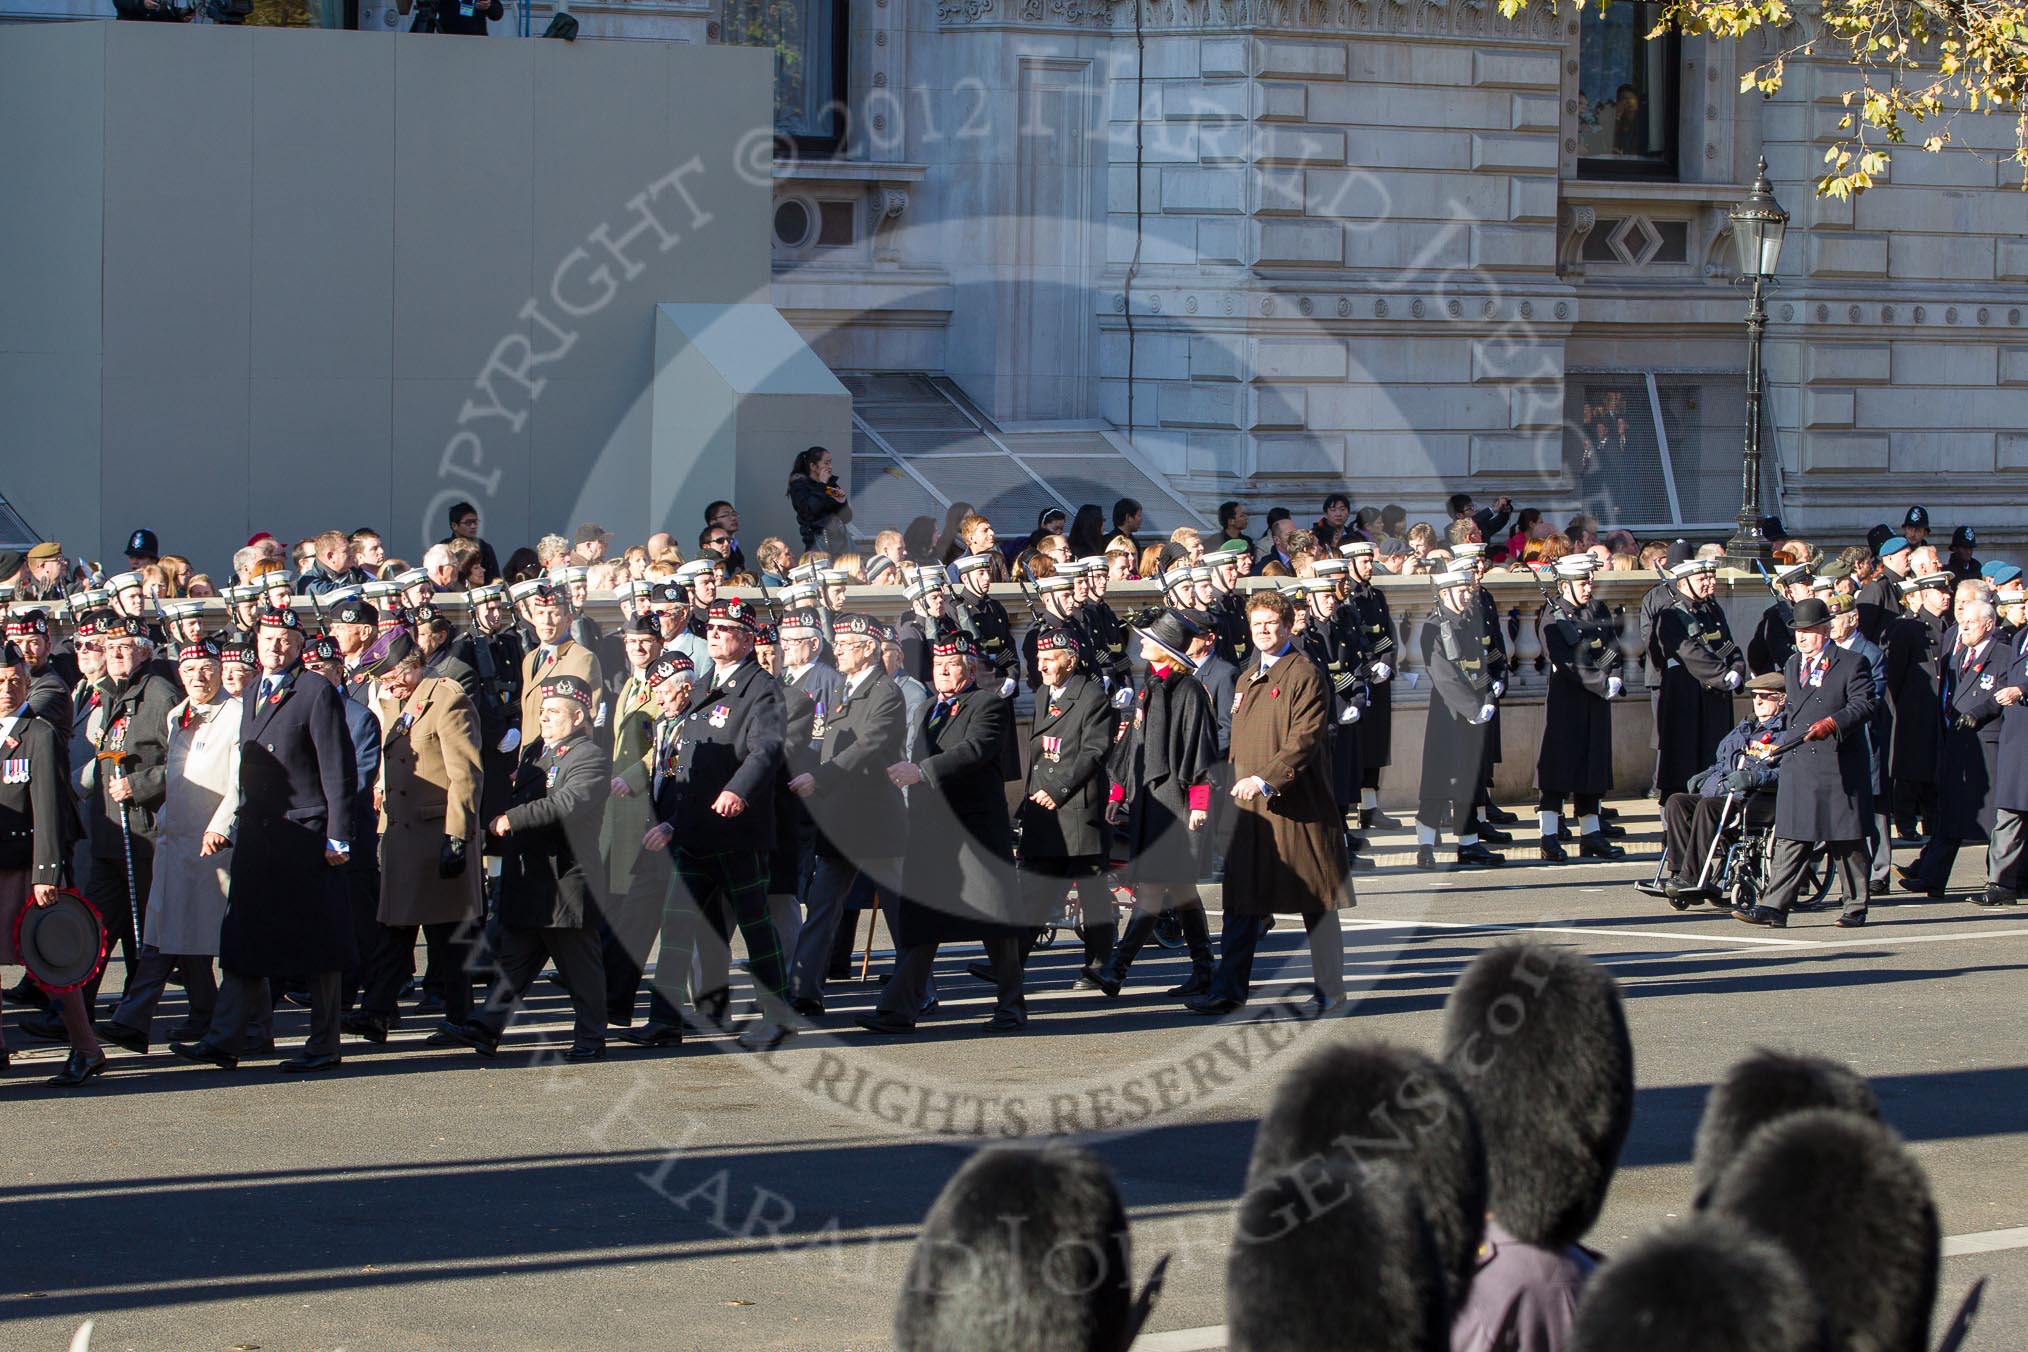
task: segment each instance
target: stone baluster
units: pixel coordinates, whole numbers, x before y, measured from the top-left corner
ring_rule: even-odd
[[[1514,637],[1512,651],[1515,683],[1525,688],[1534,688],[1543,683],[1540,665],[1544,650],[1541,628],[1544,608],[1539,605],[1532,608],[1520,605],[1515,612],[1518,618],[1518,631]]]

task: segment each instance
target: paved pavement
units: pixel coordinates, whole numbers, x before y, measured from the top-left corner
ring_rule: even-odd
[[[2028,1170],[2028,1061],[2016,1037],[2028,912],[1991,914],[1961,902],[1878,905],[1865,931],[1832,929],[1833,910],[1800,917],[1787,932],[1748,929],[1707,908],[1679,914],[1630,890],[1650,860],[1425,876],[1405,871],[1405,837],[1386,837],[1347,931],[1354,1000],[1346,1016],[1305,1021],[1272,997],[1306,977],[1299,929],[1277,928],[1264,951],[1281,964],[1246,1019],[1216,1024],[1174,1009],[1157,992],[1180,978],[1181,955],[1151,956],[1118,1002],[1065,989],[1077,963],[1066,941],[1039,953],[1031,974],[1031,1030],[1013,1039],[973,1035],[990,992],[964,976],[962,950],[940,968],[943,1007],[913,1040],[874,1042],[843,1030],[871,988],[846,987],[820,1033],[766,1056],[737,1053],[716,1036],[667,1055],[620,1050],[591,1067],[548,1065],[532,1049],[568,1040],[565,1001],[553,985],[538,986],[531,1027],[496,1064],[418,1045],[428,1025],[414,1020],[382,1050],[350,1044],[342,1072],[303,1083],[254,1060],[231,1074],[125,1054],[97,1087],[68,1096],[40,1087],[62,1053],[47,1046],[19,1055],[0,1084],[8,1158],[0,1193],[0,1349],[60,1349],[89,1318],[94,1348],[248,1349],[882,1348],[913,1231],[936,1192],[980,1137],[1053,1128],[1085,1133],[1115,1165],[1133,1216],[1136,1267],[1175,1255],[1150,1348],[1220,1347],[1223,1253],[1257,1113],[1284,1068],[1329,1037],[1434,1045],[1445,990],[1474,953],[1520,929],[1573,945],[1611,966],[1629,993],[1641,1096],[1620,1175],[1591,1243],[1610,1253],[1687,1206],[1691,1136],[1709,1084],[1753,1045],[1795,1046],[1846,1059],[1873,1078],[1887,1112],[1929,1170],[1953,1253],[1943,1268],[1947,1303],[1981,1273],[1996,1278],[1974,1348],[2028,1346],[2028,1232]],[[1649,805],[1626,804],[1637,848],[1654,846]],[[1968,850],[1957,880],[1970,887],[1979,853]],[[304,1018],[284,1018],[285,1043],[300,1039]]]

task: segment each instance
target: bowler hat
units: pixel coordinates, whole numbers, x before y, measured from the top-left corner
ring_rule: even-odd
[[[1804,629],[1828,625],[1830,621],[1830,612],[1824,601],[1814,595],[1795,603],[1790,628],[1795,629]]]
[[[62,889],[50,906],[26,905],[17,916],[12,938],[20,961],[37,983],[52,994],[82,987],[101,971],[108,956],[108,935],[100,912],[75,889]]]

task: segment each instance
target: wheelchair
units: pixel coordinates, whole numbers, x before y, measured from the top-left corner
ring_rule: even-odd
[[[1771,793],[1727,792],[1711,848],[1695,877],[1695,893],[1669,894],[1662,881],[1675,871],[1665,848],[1653,879],[1635,885],[1644,894],[1665,898],[1674,910],[1683,911],[1705,898],[1721,908],[1746,909],[1760,904],[1769,887],[1773,870],[1774,835]],[[1832,882],[1832,871],[1822,844],[1812,847],[1793,909],[1800,913],[1825,906]],[[1765,805],[1764,815],[1751,809]]]
[[[1076,887],[1067,888],[1062,909],[1052,921],[1041,929],[1036,942],[1039,948],[1049,948],[1057,939],[1060,931],[1069,931],[1082,943],[1084,936],[1081,910]],[[1153,942],[1164,950],[1177,950],[1185,947],[1185,938],[1176,912],[1170,909],[1157,917]],[[1116,871],[1108,870],[1101,878],[1112,896],[1118,917],[1122,921],[1132,914],[1136,901],[1135,893]]]

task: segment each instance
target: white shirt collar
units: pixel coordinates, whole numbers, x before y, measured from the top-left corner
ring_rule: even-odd
[[[872,676],[876,670],[875,666],[869,665],[853,675],[847,678],[847,693],[856,694]]]

